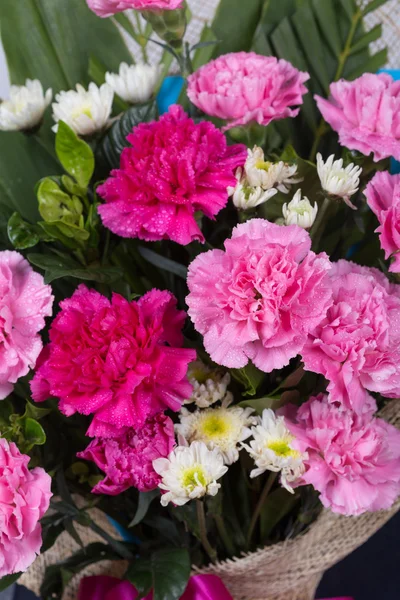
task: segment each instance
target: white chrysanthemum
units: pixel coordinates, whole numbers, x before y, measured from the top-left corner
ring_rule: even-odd
[[[276,163],[265,161],[264,153],[261,147],[254,146],[253,150],[248,149],[248,156],[244,168],[246,178],[250,187],[259,187],[265,190],[275,188],[283,193],[288,193],[292,184],[299,183],[303,179],[294,177],[297,172],[297,165],[290,165],[282,161]]]
[[[216,496],[221,485],[217,481],[227,472],[228,467],[224,465],[222,455],[218,449],[209,450],[203,442],[194,442],[189,446],[179,446],[172,451],[168,458],[161,458],[153,460],[153,468],[161,477],[160,489],[166,491],[161,497],[161,504],[166,507],[170,501],[179,506],[183,505],[190,500],[200,498],[206,495]]]
[[[311,228],[316,218],[318,210],[318,206],[315,202],[313,207],[307,197],[302,198],[300,189],[298,189],[290,202],[283,205],[282,210],[285,225],[297,225],[305,229]]]
[[[252,408],[230,407],[226,407],[226,400],[222,407],[212,408],[190,412],[183,407],[180,414],[180,423],[174,426],[178,436],[182,436],[189,443],[196,441],[204,442],[209,449],[218,448],[222,453],[225,464],[230,465],[237,461],[239,457],[240,443],[247,439],[251,434],[250,426],[255,425],[258,420],[250,415],[254,412]]]
[[[53,131],[57,132],[58,126],[58,121],[62,120],[79,135],[88,136],[102,130],[107,124],[111,113],[114,94],[113,90],[108,84],[104,84],[99,87],[95,83],[90,83],[87,91],[79,84],[76,85],[76,90],[62,91],[55,98],[56,102],[52,104],[53,114],[53,118],[56,123],[53,127]]]
[[[106,81],[111,87],[117,95],[125,101],[134,104],[147,102],[152,96],[155,90],[157,84],[162,73],[162,65],[147,65],[143,64],[133,65],[129,65],[123,61],[120,65],[118,74],[107,72],[105,77]]]
[[[200,408],[207,408],[218,401],[222,401],[225,397],[230,404],[232,397],[231,393],[226,391],[231,379],[229,373],[225,373],[219,369],[212,369],[197,359],[189,365],[187,377],[194,388],[191,397],[183,403],[188,404],[194,403]]]
[[[274,188],[268,190],[264,190],[260,187],[253,187],[249,186],[246,180],[243,180],[237,184],[235,188],[228,188],[228,193],[232,194],[232,201],[236,208],[243,210],[254,208],[264,203],[276,194],[278,190]]]
[[[9,99],[2,102],[0,100],[0,130],[5,131],[27,131],[35,128],[42,121],[45,110],[52,100],[52,90],[48,89],[45,94],[42,85],[40,81],[27,79],[24,86],[11,85]]]
[[[329,194],[341,197],[351,208],[356,209],[349,198],[357,192],[360,184],[360,176],[362,172],[362,168],[358,167],[351,163],[345,168],[343,166],[343,159],[334,160],[335,156],[331,154],[325,163],[320,153],[317,153],[317,170],[321,183],[322,189]]]
[[[257,426],[253,427],[251,431],[253,438],[248,444],[242,444],[246,449],[254,460],[257,468],[252,470],[250,474],[252,478],[259,476],[266,471],[281,472],[281,483],[288,491],[293,492],[290,483],[299,479],[304,472],[304,464],[302,460],[306,458],[306,454],[302,454],[298,451],[292,448],[291,444],[294,438],[285,425],[284,417],[278,416],[270,409],[265,409]]]

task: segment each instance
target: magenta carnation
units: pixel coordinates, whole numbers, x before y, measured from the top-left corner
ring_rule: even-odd
[[[21,454],[16,445],[0,437],[0,578],[10,574],[26,571],[39,553],[42,544],[41,527],[39,521],[48,509],[51,496],[51,477],[41,468],[37,467],[30,471],[27,466],[30,460],[29,456]]]
[[[376,231],[380,233],[380,244],[385,253],[385,259],[391,257],[394,259],[388,270],[399,274],[400,267],[400,175],[392,175],[388,172],[380,172],[378,171],[367,186],[364,192],[369,206],[378,218],[380,224]]]
[[[87,0],[87,4],[91,10],[101,17],[108,17],[120,12],[130,9],[142,10],[145,11],[156,11],[173,10],[181,7],[184,0]]]
[[[50,344],[44,349],[41,364],[31,383],[32,395],[35,401],[41,401],[50,396],[60,397],[60,410],[67,416],[77,413],[94,416],[87,435],[99,437],[118,437],[129,428],[140,429],[148,418],[167,408],[177,411],[185,398],[190,397],[192,387],[186,377],[188,364],[197,356],[194,350],[182,348],[183,337],[181,332],[186,314],[176,309],[176,299],[167,291],[151,290],[138,301],[129,302],[118,294],[114,294],[111,301],[96,291],[90,290],[84,285],[80,285],[71,298],[60,302],[61,309],[50,328]]]
[[[400,393],[400,287],[394,284],[390,284],[383,274],[376,269],[360,266],[343,259],[332,265],[331,276],[333,296],[333,303],[326,316],[311,332],[302,352],[305,369],[322,374],[330,381],[328,388],[332,402],[340,402],[359,413],[370,410],[369,397],[365,390],[378,392],[388,397],[398,397]]]
[[[152,461],[158,458],[166,458],[175,447],[174,426],[172,420],[164,414],[160,413],[153,418],[148,420],[138,432],[132,429],[128,430],[118,438],[95,438],[83,452],[78,453],[78,457],[93,461],[107,476],[93,488],[92,492],[100,494],[117,495],[133,486],[143,492],[151,491],[157,487],[161,479],[159,475],[154,471]]]
[[[371,414],[357,415],[352,411],[330,403],[327,397],[322,395],[312,398],[298,409],[294,421],[286,417],[286,424],[295,438],[291,443],[292,447],[308,455],[304,462],[306,469],[299,484],[310,484],[320,492],[320,501],[334,512],[346,515],[355,515],[390,508],[400,493],[400,431],[382,419],[372,417]]]
[[[340,144],[352,150],[358,150],[366,156],[373,152],[375,161],[392,156],[400,161],[400,81],[394,82],[390,75],[366,73],[354,81],[341,80],[330,85],[331,97],[327,100],[319,96],[315,96],[318,107],[323,117],[339,135]]]
[[[308,233],[296,225],[283,227],[261,219],[253,219],[234,228],[231,240],[225,240],[225,251],[213,250],[199,255],[189,266],[188,283],[190,293],[187,299],[189,314],[197,330],[204,335],[204,345],[213,360],[220,365],[236,368],[244,367],[250,359],[260,369],[266,372],[283,367],[302,350],[308,334],[324,317],[331,302],[330,282],[327,273],[331,265],[325,253],[317,255],[310,251],[311,242]]]
[[[297,116],[299,109],[290,108],[303,103],[303,96],[308,90],[303,84],[310,78],[308,73],[298,71],[290,62],[270,56],[262,56],[252,52],[239,52],[224,55],[206,64],[188,77],[188,96],[194,105],[205,113],[228,121],[225,130],[254,121],[265,126],[274,120]]]
[[[120,169],[112,171],[111,176],[97,191],[107,202],[98,208],[104,225],[120,236],[143,239],[149,241],[170,239],[184,246],[195,240],[205,242],[195,218],[195,211],[201,211],[211,219],[226,205],[228,198],[227,188],[237,183],[234,173],[236,167],[243,165],[247,155],[245,145],[233,145],[228,147],[225,137],[213,124],[204,121],[196,124],[186,114],[180,106],[175,105],[156,122],[139,124],[127,138],[133,146],[122,150]]]
[[[0,399],[4,398],[13,390],[13,384],[35,366],[36,360],[42,348],[42,341],[38,333],[45,325],[44,317],[52,315],[53,298],[50,286],[44,284],[43,277],[34,271],[20,253],[12,251],[1,251],[0,256]]]

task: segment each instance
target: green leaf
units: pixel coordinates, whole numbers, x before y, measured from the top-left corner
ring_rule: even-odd
[[[83,188],[87,187],[93,174],[95,162],[93,153],[89,145],[77,136],[75,132],[63,121],[59,121],[58,126],[58,130],[56,136],[56,153],[62,165],[67,172],[74,177],[78,184]]]
[[[365,16],[369,13],[373,11],[374,11],[387,2],[387,0],[374,0],[368,4],[363,10],[363,16]]]
[[[5,399],[0,402],[0,427],[4,427],[9,425],[10,416],[14,413],[14,409],[12,404],[10,400],[6,399]]]
[[[56,181],[49,177],[47,177],[40,182],[37,193],[40,214],[45,222],[53,223],[69,217],[69,222],[77,224],[82,213],[83,207],[81,201],[75,196],[70,196],[62,190]]]
[[[258,415],[262,415],[263,409],[271,409],[275,410],[281,407],[280,397],[264,397],[260,398],[242,401],[237,405],[244,408],[248,407],[255,410]]]
[[[350,54],[354,54],[363,49],[369,46],[369,44],[379,39],[382,35],[382,23],[378,24],[369,31],[360,37],[351,47]]]
[[[261,16],[263,2],[260,0],[253,0],[250,2],[243,2],[243,0],[220,0],[211,28],[217,39],[221,41],[214,50],[213,58],[229,52],[246,51],[250,49],[253,37]]]
[[[17,581],[22,574],[21,572],[15,574],[6,576],[0,579],[0,592],[1,592],[5,590]]]
[[[8,222],[13,212],[10,208],[0,203],[0,250],[8,249],[12,249],[13,247],[8,236],[7,231]]]
[[[370,57],[368,61],[362,64],[350,73],[347,77],[350,81],[360,76],[365,72],[375,73],[387,63],[388,52],[387,48],[384,48]]]
[[[23,416],[28,417],[29,417],[38,421],[40,420],[52,412],[52,409],[42,408],[40,408],[33,404],[28,401],[26,403],[25,415]]]
[[[262,382],[265,376],[265,373],[256,368],[250,361],[248,365],[240,369],[230,369],[230,372],[235,379],[244,386],[245,390],[243,395],[248,396],[254,396],[257,392],[258,388]]]
[[[51,241],[55,238],[46,234],[41,228],[36,225],[33,225],[23,220],[19,213],[16,212],[11,215],[7,225],[7,231],[9,239],[16,249],[26,249],[35,246],[40,241]]]
[[[138,505],[135,516],[131,522],[130,521],[129,527],[133,527],[140,523],[145,517],[148,511],[149,507],[151,503],[155,498],[159,496],[159,492],[157,489],[149,492],[139,492],[139,496]]]
[[[64,256],[61,257],[57,256],[37,254],[28,254],[28,260],[34,265],[45,270],[45,282],[50,283],[55,280],[64,277],[71,277],[82,280],[89,281],[96,281],[102,283],[111,283],[119,279],[123,274],[122,270],[116,267],[104,267],[100,265],[90,265],[85,268],[72,258]]]
[[[23,432],[25,440],[29,443],[30,446],[39,445],[45,444],[46,440],[46,436],[44,431],[41,425],[37,421],[33,419],[28,417],[23,419]]]
[[[276,525],[292,510],[299,499],[296,494],[292,494],[283,488],[278,488],[269,494],[263,506],[260,516],[261,540],[264,543]]]
[[[196,50],[196,51],[192,59],[193,70],[197,70],[201,66],[205,64],[210,61],[215,50],[215,44],[219,43],[218,39],[217,41],[213,31],[210,27],[206,25],[203,29],[201,35],[199,43],[192,47],[192,50]]]
[[[1,0],[0,7],[1,32],[12,83],[23,84],[26,78],[39,79],[45,88],[51,87],[53,92],[73,88],[77,82],[86,83],[89,57],[95,55],[106,66],[107,70],[113,71],[117,69],[121,61],[129,62],[131,58],[119,31],[111,19],[100,19],[88,8],[87,3],[81,0],[68,0],[68,11],[65,11],[65,0],[26,0],[22,3],[14,0]]]
[[[190,576],[191,567],[190,556],[186,549],[181,549],[174,548],[157,551],[153,553],[149,560],[139,559],[133,562],[130,566],[126,574],[127,579],[132,582],[142,596],[146,595],[152,588],[153,592],[153,600],[176,600],[180,598],[185,590]]]
[[[187,276],[187,268],[173,260],[166,258],[147,248],[139,245],[138,249],[141,256],[147,261],[161,270],[164,270],[172,273],[185,280],[186,280]]]
[[[107,131],[102,140],[98,145],[96,151],[96,157],[109,168],[115,168],[119,167],[120,161],[120,157],[122,150],[130,145],[126,138],[132,131],[135,126],[143,122],[149,122],[157,119],[158,113],[155,101],[149,103],[136,105],[129,108],[113,126]]]

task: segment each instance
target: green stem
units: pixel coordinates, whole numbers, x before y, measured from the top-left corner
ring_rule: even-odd
[[[211,561],[214,563],[217,561],[217,553],[215,549],[211,545],[208,539],[207,535],[206,522],[204,508],[204,504],[202,500],[197,500],[196,503],[197,516],[200,533],[200,539],[203,547],[205,551],[208,555]]]
[[[144,62],[147,64],[148,62],[148,58],[146,46],[147,40],[145,39],[143,31],[139,13],[136,9],[134,12],[138,31],[139,35],[139,41],[141,48],[142,53]]]
[[[324,227],[323,227],[331,202],[329,198],[325,197],[321,207],[318,212],[316,219],[310,231],[310,236],[312,240],[312,247],[314,251],[317,251],[318,246],[324,230]]]
[[[351,49],[355,33],[360,20],[362,17],[362,12],[358,9],[353,16],[351,22],[351,26],[343,49],[339,56],[338,64],[335,76],[333,81],[338,81],[343,74],[344,67],[349,56]],[[314,161],[321,138],[328,130],[323,120],[321,119],[316,131],[314,142],[310,153],[309,160]]]
[[[227,552],[230,557],[234,556],[235,552],[235,549],[233,544],[227,531],[224,520],[223,520],[222,516],[218,515],[214,515],[214,517],[218,531],[218,532]]]
[[[92,520],[88,523],[90,528],[107,542],[122,558],[130,561],[133,560],[134,556],[122,543],[116,540]]]
[[[249,548],[251,543],[254,531],[258,520],[263,506],[268,495],[278,475],[279,474],[275,472],[271,472],[266,482],[258,501],[255,509],[252,516],[249,528],[247,539],[247,547]]]

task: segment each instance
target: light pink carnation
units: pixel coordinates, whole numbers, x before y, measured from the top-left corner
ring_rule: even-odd
[[[10,574],[26,571],[39,553],[42,543],[40,520],[48,509],[51,496],[51,477],[41,468],[37,467],[30,471],[27,466],[30,460],[29,456],[21,454],[16,445],[0,437],[0,578]]]
[[[358,150],[366,156],[373,152],[375,161],[392,156],[400,161],[400,81],[394,82],[390,75],[366,73],[354,81],[341,80],[330,84],[331,98],[327,100],[319,96],[315,96],[318,107],[323,117],[339,135],[340,144],[352,150]]]
[[[188,96],[193,104],[205,113],[229,121],[224,130],[254,121],[265,126],[274,120],[297,116],[299,109],[290,108],[303,103],[303,96],[308,90],[303,84],[310,78],[308,73],[298,71],[290,62],[270,56],[262,56],[252,52],[239,52],[224,55],[206,64],[188,77]]]
[[[398,397],[400,393],[400,286],[389,283],[383,274],[376,269],[360,266],[342,259],[332,265],[331,276],[333,296],[333,303],[324,319],[311,332],[302,352],[305,369],[322,374],[330,381],[328,388],[332,402],[340,402],[359,413],[371,410],[371,404],[365,389],[383,394],[388,397]]]
[[[181,7],[184,0],[87,0],[88,5],[91,10],[101,17],[108,17],[120,12],[130,9],[133,9],[147,11],[156,11],[173,10]]]
[[[380,172],[378,171],[367,186],[364,192],[369,206],[378,218],[380,225],[376,230],[380,235],[380,244],[385,253],[385,259],[391,257],[394,259],[389,268],[390,272],[400,273],[400,174],[392,175],[388,172]]]
[[[218,364],[234,368],[244,367],[250,359],[260,369],[266,372],[283,367],[302,350],[309,331],[323,319],[331,302],[330,282],[327,273],[331,265],[325,253],[317,255],[310,251],[311,242],[307,231],[295,225],[284,227],[276,225],[262,219],[253,219],[234,228],[231,240],[225,240],[225,251],[213,250],[199,255],[189,266],[188,283],[190,293],[187,299],[189,314],[197,330],[204,335],[204,345],[213,360]]]
[[[320,492],[320,501],[334,512],[346,515],[355,515],[390,508],[400,494],[400,431],[382,419],[372,417],[371,414],[357,415],[352,411],[329,403],[327,397],[322,395],[312,398],[298,409],[294,421],[286,417],[286,424],[295,438],[291,444],[293,448],[309,455],[304,461],[306,470],[298,484],[310,484]]]
[[[95,462],[98,467],[105,472],[106,477],[93,488],[92,492],[100,494],[117,495],[133,486],[143,492],[147,492],[156,488],[161,480],[160,476],[153,469],[152,461],[158,458],[166,458],[175,446],[174,427],[172,420],[161,413],[147,421],[137,433],[132,428],[116,439],[104,438],[95,438],[83,452],[78,453],[78,457]]]
[[[178,411],[184,399],[190,397],[192,388],[186,377],[188,364],[197,357],[194,350],[182,348],[183,337],[181,332],[186,314],[176,309],[176,299],[167,291],[151,290],[138,301],[129,302],[118,294],[114,294],[111,301],[96,291],[90,290],[84,285],[80,285],[71,298],[59,303],[62,309],[52,323],[50,331],[50,344],[44,349],[41,364],[31,383],[32,395],[35,401],[42,401],[51,395],[60,398],[60,409],[67,417],[77,412],[87,415],[95,414],[87,434],[94,437],[118,437],[129,428],[140,429],[149,418],[167,408]]]
[[[195,218],[195,211],[201,211],[211,219],[227,204],[229,186],[235,186],[237,182],[234,174],[236,167],[244,165],[247,154],[245,145],[228,146],[224,135],[213,124],[204,121],[196,124],[186,114],[180,106],[175,105],[156,122],[139,124],[127,138],[133,146],[122,150],[120,169],[112,171],[111,176],[97,191],[107,201],[98,208],[104,225],[120,236],[143,239],[149,241],[170,239],[184,246],[195,240],[205,242]]]
[[[38,333],[45,325],[44,317],[51,315],[52,311],[53,298],[50,286],[44,284],[43,277],[34,271],[20,253],[12,251],[1,251],[0,256],[0,399],[4,398],[12,391],[14,383],[21,377],[27,374],[30,368],[34,367],[38,356],[42,348],[42,341]]]

